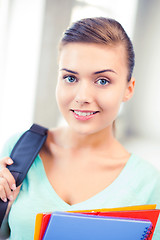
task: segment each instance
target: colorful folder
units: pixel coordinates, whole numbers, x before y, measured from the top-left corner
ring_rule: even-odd
[[[150,220],[152,224],[152,231],[151,231],[149,240],[151,240],[153,236],[154,231],[158,220],[158,218],[160,214],[160,210],[156,209],[152,210],[148,210],[130,211],[122,211],[106,212],[101,212],[93,213],[99,216],[104,216],[115,217],[119,217],[131,219],[137,219],[146,220]],[[91,213],[86,213],[89,214]]]
[[[51,216],[46,232],[43,239],[46,240],[50,240],[54,239],[59,240],[65,239],[66,240],[86,240],[90,239],[95,240],[99,239],[100,240],[104,239],[115,240],[115,239],[122,240],[135,240],[147,239],[147,236],[149,236],[152,227],[152,223],[148,220],[143,220],[123,218],[92,215],[76,213],[58,212],[54,212]]]
[[[48,225],[49,221],[50,221],[51,213],[49,214],[44,214],[42,220],[40,233],[39,240],[42,240]]]
[[[85,213],[90,212],[101,212],[116,211],[125,211],[129,210],[127,211],[134,210],[143,210],[156,209],[156,204],[147,205],[147,204],[145,205],[141,205],[129,206],[114,208],[105,208],[97,209],[85,210],[69,211],[67,212],[78,212],[76,213],[80,212],[78,213],[84,212],[82,213],[87,212]]]
[[[40,238],[41,227],[42,225],[43,213],[38,213],[36,216],[35,224],[34,235],[34,240],[39,240]]]
[[[151,235],[149,239],[151,240],[153,235],[154,230],[157,222],[158,217],[160,213],[160,210],[155,210],[156,206],[156,205],[152,204],[154,205],[141,205],[124,207],[116,208],[112,208],[96,209],[88,210],[70,211],[70,213],[77,213],[93,215],[106,216],[115,217],[132,218],[141,220],[142,219],[146,219],[151,221],[153,229]],[[34,240],[42,240],[46,230],[49,224],[51,213],[39,213],[41,214],[37,214],[36,218],[35,227]]]

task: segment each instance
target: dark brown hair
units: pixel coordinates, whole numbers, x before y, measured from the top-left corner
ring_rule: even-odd
[[[120,23],[113,19],[101,17],[97,17],[93,18],[86,18],[78,21],[74,23],[65,31],[60,43],[60,48],[67,44],[67,43],[76,42],[95,43],[100,44],[111,45],[115,45],[119,43],[124,45],[126,52],[128,68],[128,74],[127,79],[129,82],[132,76],[132,75],[135,62],[135,56],[132,43],[130,39]]]

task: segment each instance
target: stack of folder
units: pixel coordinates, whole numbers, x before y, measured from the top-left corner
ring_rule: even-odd
[[[107,239],[112,240],[118,239],[119,240],[140,240],[145,239],[151,240],[155,229],[158,218],[159,218],[160,210],[156,209],[156,205],[142,205],[140,206],[133,206],[120,208],[100,209],[86,210],[67,212],[62,212],[58,211],[50,213],[41,213],[37,214],[36,218],[35,227],[34,240],[53,240],[51,239],[60,240],[64,239],[67,240],[86,240],[90,239],[95,240]]]

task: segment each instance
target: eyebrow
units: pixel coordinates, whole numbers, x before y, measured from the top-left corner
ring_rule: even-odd
[[[114,70],[110,69],[105,69],[103,70],[94,72],[94,74],[98,74],[106,72],[111,72],[117,74]]]
[[[103,70],[94,72],[93,74],[98,74],[106,72],[111,72],[117,74],[114,70],[110,69],[105,69]],[[64,68],[62,68],[61,71],[64,70],[70,73],[77,74],[79,73],[75,71],[74,71]]]
[[[65,68],[62,68],[61,71],[64,70],[70,73],[77,74],[79,73]]]

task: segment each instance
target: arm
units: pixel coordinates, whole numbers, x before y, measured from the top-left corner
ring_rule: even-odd
[[[8,198],[9,201],[8,206],[5,217],[3,221],[2,225],[0,229],[0,238],[5,239],[8,237],[9,237],[10,231],[8,223],[8,215],[11,207],[19,192],[20,188],[21,187],[16,188],[15,181],[14,177],[12,175],[8,169],[7,166],[13,164],[13,160],[8,157],[1,159],[0,162],[0,197],[2,201],[6,202]]]
[[[10,233],[10,231],[8,223],[8,216],[6,217],[5,218],[3,221],[0,231],[0,239],[7,239],[9,237]]]

